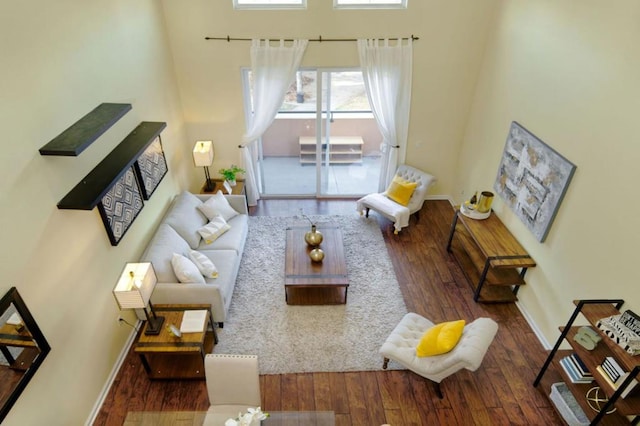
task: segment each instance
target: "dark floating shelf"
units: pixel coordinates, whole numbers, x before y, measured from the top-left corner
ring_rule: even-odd
[[[142,122],[136,128],[63,198],[56,206],[60,209],[92,210],[101,200],[105,194],[156,138],[166,126],[166,122]]]
[[[103,103],[97,107],[68,128],[45,145],[39,149],[40,155],[69,156],[77,156],[114,124],[132,108],[131,104]]]

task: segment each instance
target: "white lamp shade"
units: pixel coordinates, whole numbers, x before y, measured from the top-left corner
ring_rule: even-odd
[[[143,263],[127,263],[113,291],[115,297],[120,309],[133,309],[146,308],[157,281],[156,275],[151,263],[147,262]]]
[[[214,156],[213,146],[212,141],[197,141],[193,149],[193,157],[195,166],[200,167],[207,167],[212,165]]]

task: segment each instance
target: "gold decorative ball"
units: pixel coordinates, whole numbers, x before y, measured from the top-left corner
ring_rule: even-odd
[[[322,249],[318,248],[315,248],[310,251],[309,256],[313,262],[322,262],[322,261],[324,257],[324,253]]]

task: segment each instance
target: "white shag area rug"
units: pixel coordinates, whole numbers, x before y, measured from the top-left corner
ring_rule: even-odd
[[[261,374],[382,370],[382,358],[378,350],[390,333],[407,311],[383,238],[376,221],[366,220],[355,214],[351,216],[310,216],[320,226],[324,223],[336,224],[341,228],[350,283],[346,305],[306,306],[287,305],[285,301],[284,276],[285,231],[288,226],[308,224],[304,219],[292,217],[269,217],[253,216],[249,218],[249,232],[229,313],[223,329],[218,329],[219,342],[214,349],[214,353],[251,354],[258,355]],[[391,363],[388,368],[402,368]]]

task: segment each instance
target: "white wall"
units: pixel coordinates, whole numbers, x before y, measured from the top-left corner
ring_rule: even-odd
[[[487,48],[458,166],[459,176],[455,192],[458,201],[468,198],[472,190],[492,188],[511,121],[517,121],[576,165],[576,173],[545,242],[539,243],[512,212],[498,198],[494,203],[494,209],[539,264],[527,273],[527,285],[521,288],[519,295],[523,305],[550,342],[554,342],[559,334],[557,327],[565,322],[573,309],[572,300],[583,298],[624,298],[631,309],[640,312],[640,296],[636,276],[637,239],[640,234],[635,227],[635,213],[640,211],[640,200],[634,193],[640,176],[637,165],[640,155],[636,124],[640,103],[640,58],[637,47],[640,40],[640,3],[633,0],[600,1],[596,0],[536,1],[516,1],[504,0]]]
[[[497,0],[460,0],[450,1],[432,0],[410,1],[408,10],[334,11],[331,1],[308,1],[308,10],[286,11],[234,11],[230,0],[192,0],[188,1],[163,0],[169,33],[184,110],[186,131],[190,140],[206,139],[215,141],[216,158],[211,170],[215,176],[218,169],[240,161],[238,146],[244,130],[244,115],[242,103],[241,68],[250,65],[249,52],[250,42],[204,41],[205,36],[264,38],[341,38],[406,37],[412,34],[421,38],[414,45],[414,77],[407,163],[427,170],[440,180],[432,193],[451,194],[456,173],[455,167],[486,38]],[[356,42],[309,43],[302,63],[303,67],[358,67]],[[194,172],[193,191],[202,185],[201,171]]]
[[[0,72],[0,127],[2,131],[0,165],[0,216],[2,220],[0,258],[0,293],[4,294],[12,285],[18,289],[52,347],[51,352],[5,420],[6,425],[79,425],[86,421],[131,330],[116,323],[120,313],[111,292],[125,262],[138,259],[161,213],[172,196],[185,186],[193,167],[185,159],[192,145],[185,142],[181,108],[169,53],[161,8],[152,0],[40,1],[0,1],[0,51],[3,57]],[[56,203],[142,121],[165,121],[168,127],[161,133],[170,171],[117,247],[111,247],[98,211],[57,210]],[[38,149],[102,102],[132,103],[133,109],[78,157],[60,157],[40,156]],[[133,321],[133,314],[124,313]]]

